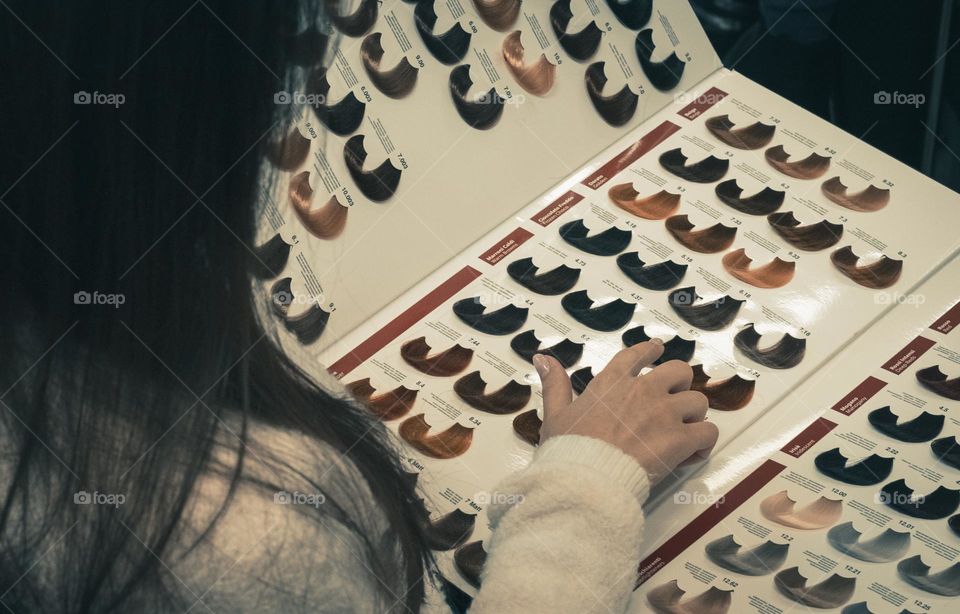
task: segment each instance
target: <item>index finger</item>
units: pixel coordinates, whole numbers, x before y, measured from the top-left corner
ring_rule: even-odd
[[[643,342],[619,351],[611,360],[598,376],[604,375],[605,378],[620,379],[626,377],[636,377],[642,369],[649,366],[661,356],[664,350],[662,342],[658,340]]]

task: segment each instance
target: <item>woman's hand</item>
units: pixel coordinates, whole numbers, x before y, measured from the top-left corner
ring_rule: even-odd
[[[611,444],[634,457],[648,473],[652,485],[694,454],[706,454],[716,443],[719,431],[714,424],[704,421],[708,407],[707,398],[701,393],[689,390],[692,379],[692,370],[685,362],[673,360],[658,366],[645,375],[638,375],[642,369],[651,365],[663,352],[662,342],[655,340],[634,345],[617,353],[605,368],[591,381],[582,394],[574,401],[570,379],[561,364],[551,357],[536,354],[534,362],[542,382],[544,405],[541,443],[558,435],[573,434],[596,438]]]

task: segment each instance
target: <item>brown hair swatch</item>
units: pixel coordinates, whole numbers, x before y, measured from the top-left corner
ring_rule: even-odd
[[[902,270],[903,261],[889,258],[885,255],[870,264],[862,266],[858,264],[859,258],[853,251],[851,246],[846,246],[835,251],[831,255],[831,261],[840,272],[858,284],[873,289],[887,288],[897,282],[900,277]]]
[[[736,348],[753,361],[766,367],[776,369],[787,369],[798,365],[802,360],[805,354],[806,338],[797,338],[785,333],[780,340],[768,347],[761,349],[758,345],[762,335],[756,331],[754,323],[750,323],[738,332],[733,341]]]
[[[735,128],[735,124],[730,120],[727,114],[709,118],[705,123],[707,129],[720,141],[734,148],[748,150],[758,149],[769,144],[775,134],[776,126],[757,122],[742,128]]]
[[[831,201],[850,210],[861,212],[872,212],[880,210],[888,204],[890,197],[890,189],[877,188],[871,184],[861,191],[853,194],[847,194],[848,187],[841,182],[839,175],[825,181],[821,186],[821,190],[824,196]]]
[[[445,350],[431,355],[430,352],[432,348],[427,344],[425,335],[405,342],[400,349],[400,355],[406,363],[423,373],[438,377],[448,377],[462,372],[469,364],[473,355],[473,350],[456,344]]]
[[[634,215],[645,219],[654,220],[664,219],[675,212],[680,204],[681,198],[680,194],[673,194],[665,190],[640,198],[638,193],[630,182],[613,185],[608,191],[609,198],[616,206]]]
[[[403,98],[411,92],[417,81],[418,69],[412,65],[405,56],[391,69],[381,69],[381,63],[384,53],[381,41],[382,33],[376,32],[364,38],[361,45],[360,52],[363,65],[371,81],[378,90],[388,97],[396,99]]]
[[[415,403],[419,389],[409,389],[403,386],[375,396],[376,390],[371,384],[369,378],[364,378],[347,384],[345,388],[350,394],[381,420],[387,421],[396,419],[408,413]]]
[[[949,379],[947,375],[940,370],[939,365],[934,365],[917,371],[916,376],[919,383],[925,388],[943,397],[956,401],[960,401],[960,377]]]
[[[701,253],[716,253],[726,249],[734,242],[738,228],[726,226],[719,222],[707,228],[696,230],[685,213],[667,218],[665,224],[667,231],[680,243],[689,249]]]
[[[379,0],[361,0],[354,12],[347,14],[339,12],[340,0],[326,0],[327,11],[330,21],[339,32],[351,37],[359,37],[371,29],[376,21],[378,13]]]
[[[806,578],[800,574],[799,568],[795,566],[784,570],[776,574],[774,581],[775,585],[780,592],[792,600],[807,606],[820,609],[830,609],[837,608],[845,604],[853,595],[856,585],[856,578],[846,578],[835,573],[823,581],[808,587]]]
[[[513,413],[523,408],[531,397],[531,387],[512,380],[496,391],[491,393],[486,393],[487,383],[482,379],[479,369],[458,379],[454,384],[454,390],[458,396],[472,408],[491,414],[500,415]]]
[[[779,209],[785,198],[785,192],[766,187],[751,196],[741,197],[743,190],[739,186],[736,179],[729,179],[718,184],[715,188],[715,194],[723,203],[740,212],[750,215],[767,215]]]
[[[439,551],[451,550],[461,545],[472,535],[476,522],[476,514],[470,514],[457,509],[434,520],[425,517],[422,526],[428,545],[432,550]]]
[[[767,218],[768,222],[775,232],[792,246],[805,251],[818,251],[835,245],[841,238],[844,228],[842,224],[835,224],[825,220],[810,225],[802,225],[792,212],[780,212],[771,214]]]
[[[752,259],[747,255],[745,248],[739,248],[724,255],[721,262],[725,270],[735,278],[749,285],[760,288],[779,288],[792,281],[797,263],[776,257],[767,264],[751,269]]]
[[[812,153],[802,160],[794,161],[789,160],[791,156],[787,153],[782,145],[777,145],[765,150],[765,158],[769,164],[780,172],[788,176],[800,179],[815,179],[826,173],[830,166],[831,158]]]
[[[314,192],[309,183],[309,171],[304,171],[292,177],[289,184],[289,197],[293,209],[303,225],[312,235],[322,239],[331,239],[340,235],[345,227],[349,208],[341,205],[336,196],[332,195],[326,203],[317,209],[312,209],[312,202]]]
[[[442,432],[432,435],[428,434],[431,428],[425,419],[425,414],[418,414],[407,419],[400,424],[398,431],[400,437],[409,445],[424,455],[437,459],[450,459],[461,455],[469,449],[473,436],[473,429],[455,423]]]
[[[647,595],[647,601],[654,611],[660,614],[725,614],[729,611],[732,600],[733,590],[725,590],[715,587],[711,587],[698,595],[682,601],[683,596],[687,593],[678,586],[678,581],[675,579],[654,588]]]
[[[469,583],[475,587],[479,587],[481,582],[480,576],[487,557],[487,553],[483,548],[481,541],[475,541],[466,544],[458,548],[454,554],[454,562],[455,566],[460,573]]]
[[[707,397],[709,408],[724,411],[735,411],[744,407],[751,401],[757,381],[744,379],[737,374],[724,380],[711,382],[711,377],[706,374],[702,364],[692,366],[693,376],[690,390],[701,392]]]
[[[311,141],[300,133],[295,125],[289,132],[278,138],[272,139],[266,145],[266,156],[273,166],[280,170],[291,171],[300,166],[306,159],[310,149]]]
[[[533,95],[544,96],[553,86],[555,81],[556,67],[547,60],[545,54],[541,53],[534,63],[527,65],[524,61],[524,48],[521,41],[521,30],[516,30],[505,38],[502,45],[502,54],[508,69],[522,88]]]
[[[590,64],[585,73],[585,82],[588,94],[596,110],[607,123],[616,127],[624,125],[633,117],[640,97],[632,91],[629,84],[625,83],[617,92],[605,96],[603,92],[608,80],[604,69],[605,63],[600,61]]]
[[[687,156],[683,153],[681,148],[676,148],[662,153],[659,158],[659,162],[663,168],[682,179],[696,183],[711,183],[720,179],[725,175],[729,167],[729,160],[710,155],[695,163],[689,164]]]
[[[834,524],[841,518],[843,510],[843,500],[837,500],[820,497],[811,503],[799,509],[795,509],[796,502],[789,497],[787,491],[783,490],[764,499],[760,505],[760,512],[765,518],[780,525],[803,530],[821,529]]]
[[[516,21],[519,15],[521,6],[521,0],[472,0],[478,14],[485,23],[496,31],[505,31],[511,27]]]
[[[540,439],[540,430],[542,426],[542,421],[537,415],[537,409],[532,409],[518,414],[514,419],[512,425],[517,436],[535,447],[539,445]]]
[[[745,301],[724,295],[715,300],[696,304],[701,298],[697,293],[694,286],[688,286],[672,291],[668,296],[668,302],[677,314],[687,323],[704,330],[720,330],[733,322],[742,305]]]

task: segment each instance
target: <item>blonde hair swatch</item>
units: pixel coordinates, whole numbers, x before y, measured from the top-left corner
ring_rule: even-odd
[[[313,191],[309,183],[309,171],[304,171],[291,178],[289,185],[289,196],[292,208],[303,225],[311,234],[322,239],[331,239],[340,235],[345,227],[349,208],[341,205],[336,196],[332,195],[326,203],[317,209],[312,209]]]
[[[836,523],[842,515],[843,509],[843,501],[820,497],[811,503],[799,509],[795,509],[796,502],[790,498],[787,491],[783,490],[772,495],[763,500],[760,505],[760,512],[767,519],[780,525],[803,530],[821,529]]]
[[[524,50],[521,40],[521,30],[516,30],[505,38],[502,47],[502,54],[508,69],[522,88],[533,95],[543,96],[554,86],[556,67],[548,61],[545,55],[541,53],[535,62],[529,65],[524,63]]]

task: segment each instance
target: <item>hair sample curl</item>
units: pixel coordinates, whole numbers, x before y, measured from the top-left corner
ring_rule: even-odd
[[[750,268],[753,261],[747,254],[745,248],[739,248],[724,255],[721,262],[725,270],[732,276],[745,283],[758,288],[778,288],[784,286],[792,280],[795,272],[796,265],[795,261],[789,261],[776,257],[768,263],[755,268]]]
[[[581,269],[561,265],[549,271],[541,273],[531,257],[526,257],[512,262],[507,266],[507,271],[511,278],[525,288],[538,294],[547,295],[557,295],[565,293],[575,286],[581,273]]]
[[[701,298],[696,292],[695,287],[689,286],[675,290],[668,295],[668,303],[681,318],[689,324],[704,330],[719,330],[730,324],[735,318],[744,301],[727,296],[723,296],[712,301],[696,304]]]
[[[818,454],[815,458],[815,466],[821,473],[846,484],[866,486],[877,484],[889,477],[895,460],[891,457],[884,457],[874,454],[851,464],[850,459],[842,454],[839,446]]]
[[[289,132],[276,139],[271,139],[268,143],[266,150],[266,156],[273,166],[280,170],[291,171],[302,165],[306,159],[310,150],[311,141],[303,135],[295,125]]]
[[[567,54],[577,61],[585,61],[595,54],[600,44],[603,32],[592,19],[580,32],[570,34],[567,29],[572,16],[570,5],[570,0],[557,0],[550,9],[550,19],[553,30],[561,46]]]
[[[656,291],[663,291],[674,287],[682,281],[687,269],[687,264],[679,264],[670,260],[654,264],[647,264],[640,260],[638,252],[628,252],[617,256],[617,264],[620,269],[631,281],[644,288]]]
[[[309,183],[309,171],[304,171],[291,178],[289,185],[289,198],[293,209],[303,226],[313,235],[321,239],[331,239],[340,235],[345,227],[349,208],[341,205],[334,193],[325,204],[316,209],[312,209],[313,191]]]
[[[594,307],[594,301],[590,299],[586,289],[568,294],[561,299],[561,305],[568,314],[578,322],[591,329],[606,332],[611,332],[621,328],[629,322],[636,308],[636,304],[627,302],[617,298],[598,307]]]
[[[477,100],[466,98],[473,84],[470,74],[470,65],[466,64],[455,67],[451,72],[449,78],[449,86],[454,104],[458,113],[467,124],[475,129],[484,130],[492,128],[499,120],[503,112],[504,102],[493,86]]]
[[[352,91],[348,93],[336,103],[327,104],[330,87],[326,74],[327,69],[323,67],[318,67],[309,75],[306,88],[309,93],[324,101],[322,104],[316,104],[312,107],[320,122],[336,135],[345,136],[354,132],[360,125],[365,114],[366,105],[358,99]]]
[[[916,374],[917,381],[925,388],[943,397],[956,401],[960,401],[960,377],[950,378],[940,370],[939,365],[934,365],[918,370]]]
[[[485,307],[478,296],[459,300],[453,306],[453,311],[458,318],[479,332],[494,335],[504,335],[516,332],[523,325],[526,320],[528,312],[528,308],[521,308],[511,304],[497,310],[487,313]]]
[[[429,435],[431,427],[425,420],[425,414],[420,413],[407,419],[400,424],[398,431],[400,437],[409,445],[426,456],[437,459],[450,459],[461,455],[467,451],[472,443],[473,429],[456,423],[438,434]]]
[[[565,339],[547,348],[541,348],[541,340],[536,337],[535,331],[531,329],[516,336],[510,342],[511,349],[528,362],[532,362],[533,355],[541,354],[555,358],[564,368],[568,368],[575,364],[582,356],[584,344]]]
[[[940,434],[944,426],[945,418],[943,414],[936,414],[925,411],[912,419],[900,422],[900,417],[893,413],[890,406],[883,406],[871,411],[868,415],[868,420],[872,427],[887,436],[902,442],[915,443],[930,441]]]
[[[842,224],[835,224],[825,220],[810,225],[802,225],[792,212],[779,212],[768,215],[768,222],[775,232],[792,246],[805,251],[819,251],[835,245],[841,238],[844,228]]]
[[[535,62],[529,65],[524,62],[524,50],[521,39],[521,30],[516,30],[505,38],[502,45],[502,54],[508,69],[522,88],[531,94],[538,96],[543,96],[554,86],[556,71],[556,67],[546,59],[545,54],[541,53]]]
[[[539,446],[540,438],[540,430],[542,426],[542,421],[537,415],[537,409],[531,409],[516,416],[512,423],[514,432],[524,441],[535,447]]]
[[[255,275],[260,278],[267,279],[275,277],[284,269],[289,258],[291,247],[282,237],[280,233],[276,233],[266,242],[254,248],[253,252],[255,256],[252,268]]]
[[[438,35],[433,33],[437,20],[437,16],[432,1],[419,1],[414,10],[415,26],[425,46],[432,56],[443,64],[452,65],[462,60],[469,49],[472,35],[458,22],[445,32]]]
[[[775,369],[786,369],[791,368],[799,364],[805,355],[806,339],[794,337],[786,333],[774,344],[762,349],[758,347],[761,336],[756,330],[754,324],[750,323],[736,334],[733,341],[736,348],[740,350],[745,356],[763,366]]]
[[[521,7],[521,0],[472,0],[478,14],[485,23],[496,31],[505,31],[514,25],[519,15]]]
[[[831,158],[814,153],[809,154],[806,158],[798,161],[790,161],[790,156],[781,144],[766,149],[765,158],[770,165],[780,172],[788,176],[799,179],[815,179],[826,173],[830,166]]]
[[[357,37],[361,36],[370,30],[377,21],[379,0],[360,0],[360,4],[353,13],[344,14],[339,12],[340,0],[326,0],[327,11],[330,21],[338,31],[350,37]]]
[[[736,179],[729,179],[718,184],[715,188],[715,194],[723,203],[742,213],[750,215],[768,215],[780,208],[784,201],[786,192],[775,190],[769,187],[765,187],[760,191],[748,197],[741,197],[743,189],[739,187]]]
[[[776,126],[757,122],[742,128],[735,128],[735,124],[730,120],[728,114],[708,118],[705,124],[707,129],[719,140],[725,144],[738,149],[749,150],[754,150],[768,145],[775,134]]]
[[[652,14],[653,6],[653,0],[607,0],[607,5],[622,24],[629,29],[634,30],[638,30],[647,24]]]
[[[880,210],[888,204],[890,197],[890,189],[877,188],[871,184],[858,193],[847,194],[847,186],[841,182],[839,175],[825,181],[821,186],[821,191],[826,198],[835,203],[848,209],[859,212],[872,212]]]
[[[903,261],[882,255],[881,258],[867,265],[862,266],[858,264],[859,258],[853,251],[851,246],[846,246],[835,251],[831,255],[831,261],[841,273],[856,283],[867,288],[878,289],[890,287],[898,281],[902,271]]]
[[[741,409],[747,405],[753,397],[756,381],[744,379],[737,374],[733,376],[716,382],[704,371],[703,366],[698,364],[693,366],[693,378],[690,389],[702,393],[708,398],[709,408],[724,411],[733,411]]]
[[[604,70],[605,63],[601,61],[589,65],[585,73],[585,82],[588,94],[599,115],[609,124],[616,127],[623,126],[634,116],[640,97],[632,91],[629,85],[625,83],[616,93],[606,96],[602,93],[608,80]]]
[[[738,231],[737,227],[727,226],[719,222],[707,228],[696,230],[686,214],[671,216],[665,222],[665,226],[670,235],[685,247],[695,252],[710,254],[719,252],[728,248],[733,242]]]
[[[371,200],[378,202],[384,201],[393,196],[400,182],[402,171],[394,167],[390,159],[386,159],[371,171],[364,170],[367,153],[364,146],[364,135],[359,134],[350,138],[345,145],[344,152],[344,157],[347,168],[356,185],[365,196]]]
[[[684,180],[696,183],[711,183],[720,179],[725,175],[729,167],[729,160],[710,155],[695,163],[687,165],[688,159],[683,153],[681,148],[676,148],[662,153],[659,158],[659,162],[664,169]]]
[[[480,588],[480,576],[487,557],[487,554],[482,545],[482,541],[475,541],[466,544],[458,548],[454,554],[454,563],[456,568],[463,578],[476,588]]]
[[[645,219],[654,220],[664,219],[675,212],[680,204],[681,196],[664,190],[638,199],[639,194],[630,182],[613,185],[608,191],[609,198],[616,206],[631,214]]]
[[[487,384],[482,377],[479,369],[458,379],[454,384],[453,389],[460,398],[471,407],[483,412],[498,415],[510,414],[520,410],[526,405],[531,396],[531,386],[519,383],[512,379],[502,387],[494,392],[486,393]]]
[[[371,384],[369,378],[364,378],[347,384],[345,387],[348,392],[378,418],[385,421],[397,419],[407,414],[413,407],[418,395],[419,389],[408,389],[402,385],[392,390],[376,395],[376,390]]]
[[[646,29],[638,32],[635,41],[635,49],[641,68],[653,87],[664,92],[672,90],[677,86],[682,78],[686,64],[673,50],[662,61],[652,61],[655,48],[652,29]]]
[[[448,377],[459,373],[466,369],[473,356],[473,350],[456,344],[445,350],[430,355],[431,348],[426,341],[426,337],[422,336],[405,342],[400,349],[400,355],[405,362],[419,371],[428,375],[439,377]]]
[[[663,342],[663,352],[661,356],[653,362],[654,365],[662,364],[671,360],[679,360],[687,363],[693,357],[697,341],[684,339],[678,335],[676,335],[667,341]],[[637,326],[624,332],[621,339],[625,347],[631,347],[639,343],[648,341],[653,339],[646,334],[643,326]]]
[[[597,234],[589,236],[590,229],[585,226],[583,218],[563,224],[558,231],[564,241],[584,252],[599,256],[610,256],[618,254],[628,247],[633,234],[627,230],[620,229],[613,226]]]
[[[387,69],[381,69],[381,63],[384,53],[381,41],[382,33],[376,32],[364,37],[360,49],[361,59],[366,72],[371,81],[380,92],[393,99],[399,99],[408,95],[413,89],[416,83],[418,75],[418,69],[412,65],[406,57],[401,58],[393,68]]]

